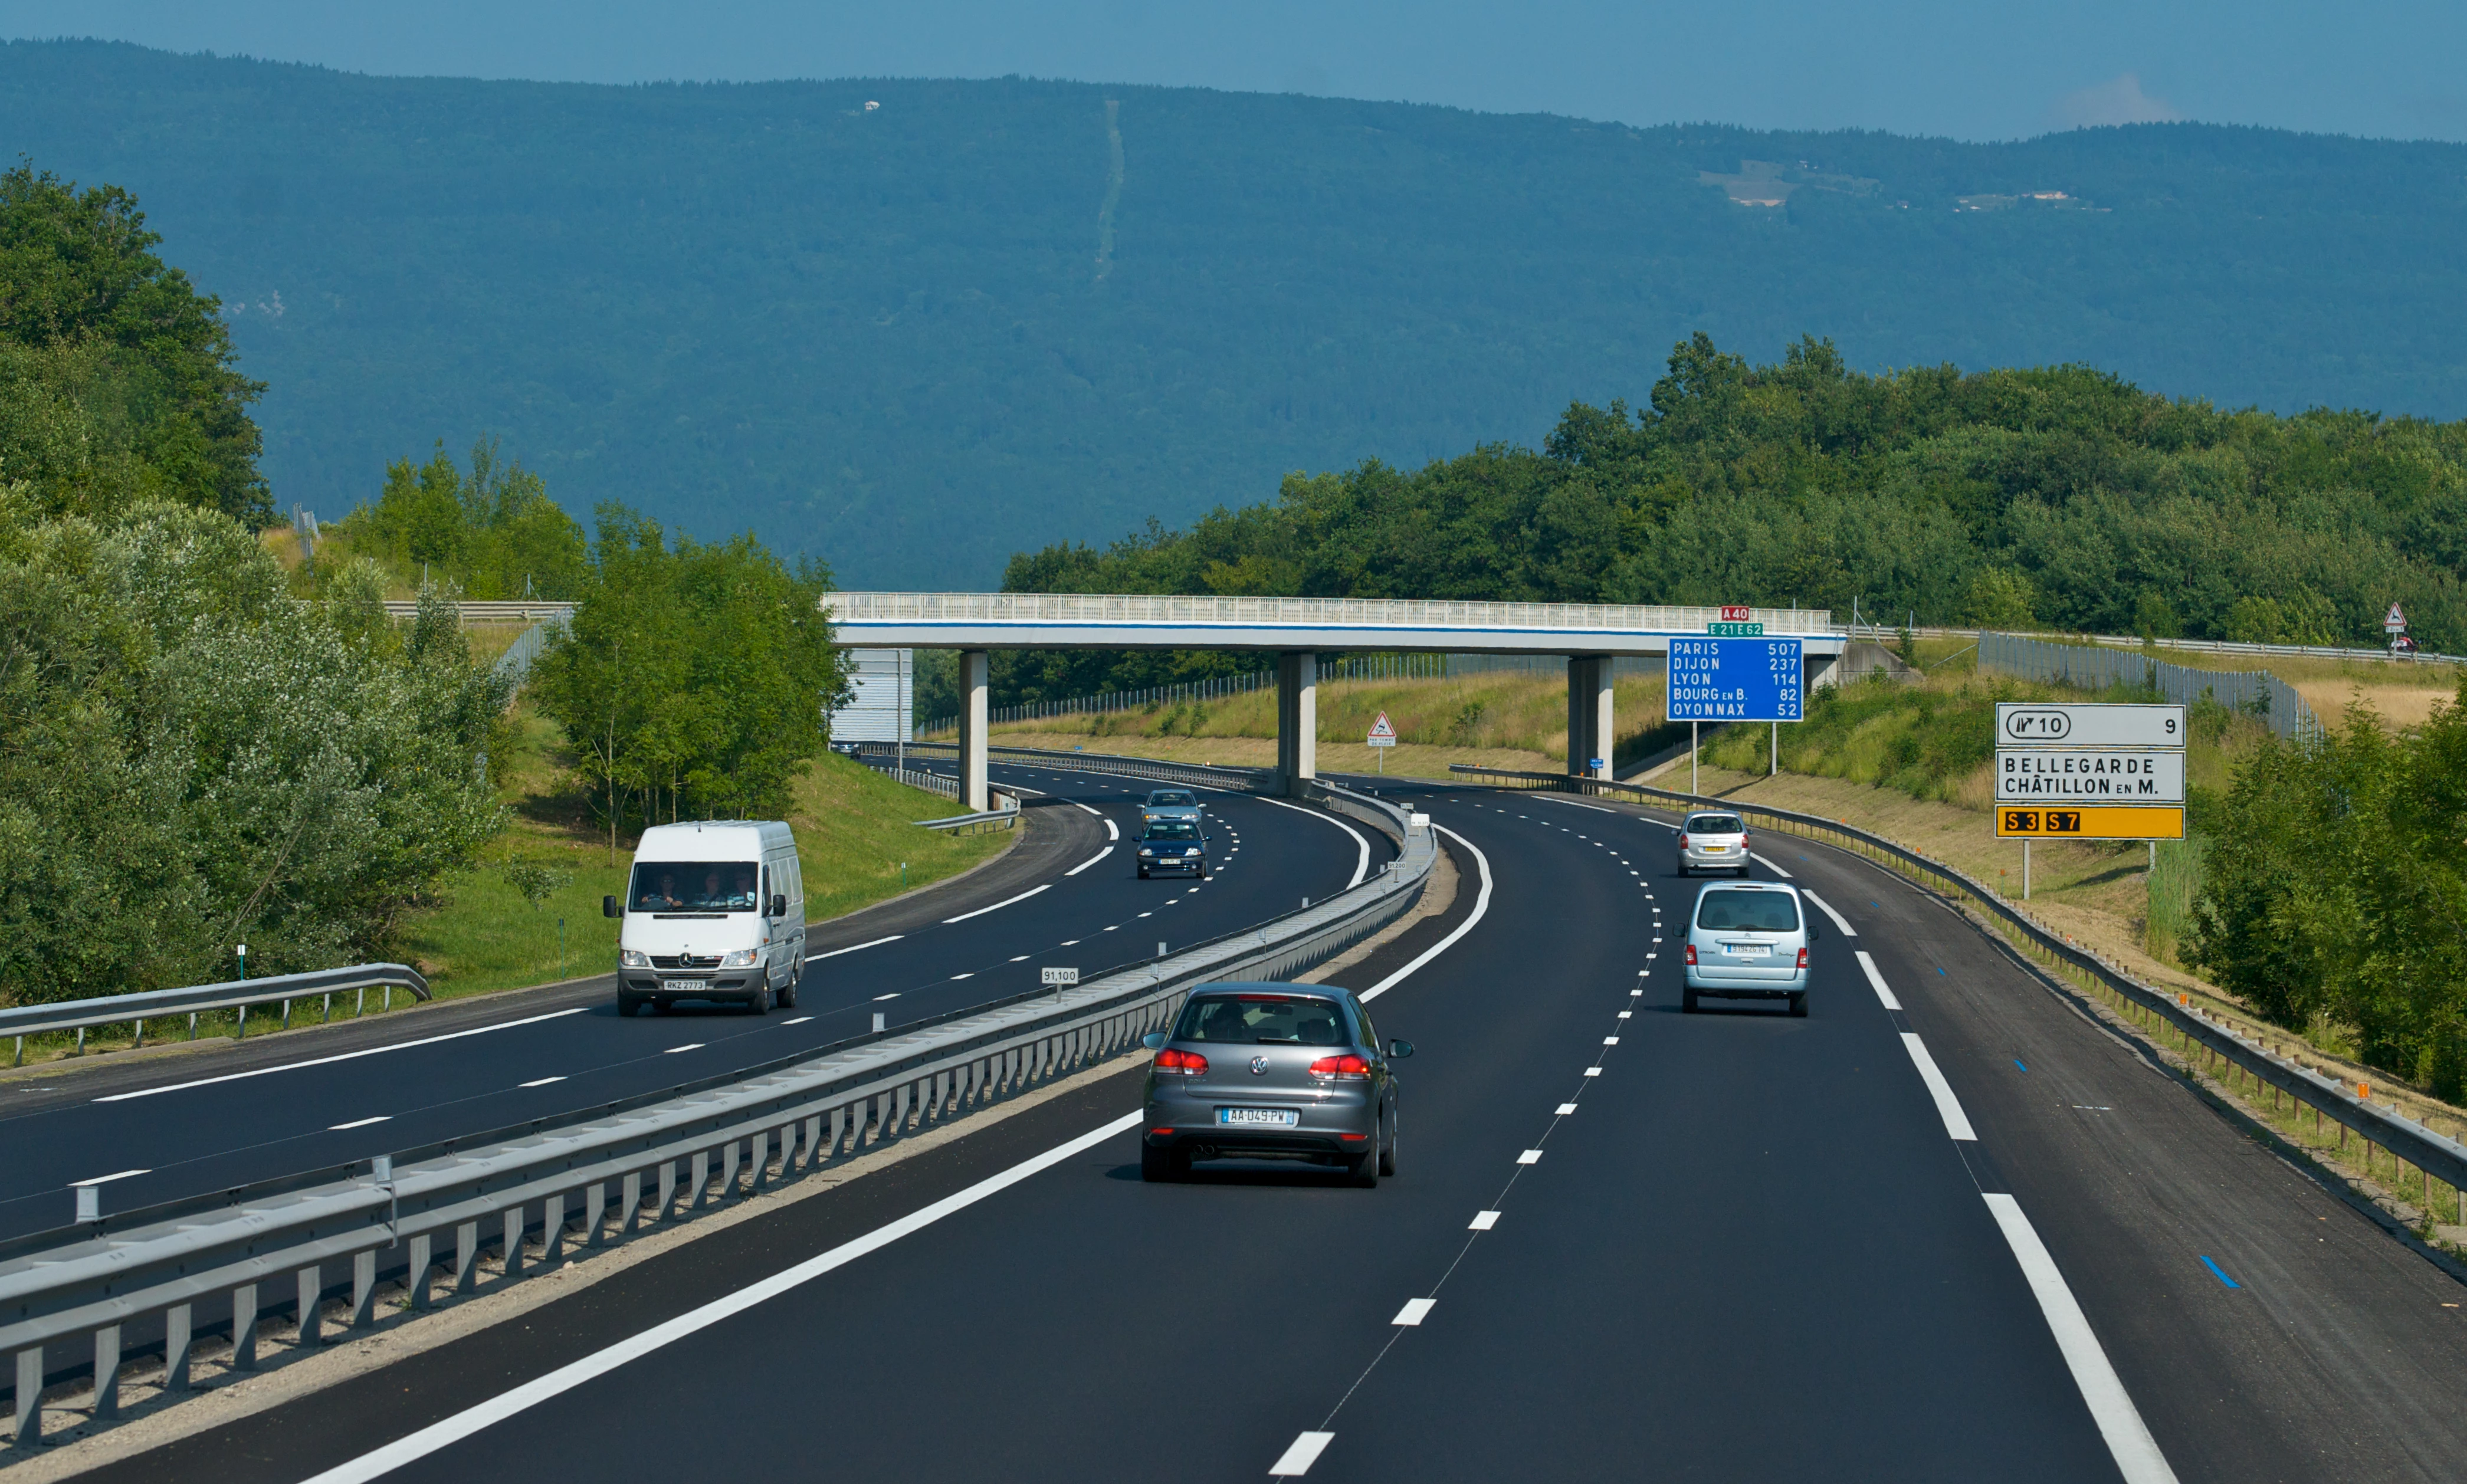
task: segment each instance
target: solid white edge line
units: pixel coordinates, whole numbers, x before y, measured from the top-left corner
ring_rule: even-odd
[[[1620,813],[1603,807],[1548,795],[1535,795],[1536,800],[1550,802],[1590,811],[1614,815]]]
[[[1819,908],[1835,925],[1840,933],[1846,937],[1857,937],[1857,933],[1841,913],[1809,888],[1800,888],[1800,894]]]
[[[1418,1327],[1435,1306],[1436,1298],[1418,1297],[1408,1300],[1392,1321],[1392,1326]]]
[[[1075,800],[1073,805],[1093,816],[1103,818],[1100,812],[1093,807]]]
[[[1109,842],[1119,842],[1120,837],[1119,828],[1116,822],[1110,818],[1105,818],[1104,821],[1107,829]]]
[[[1903,1032],[1901,1038],[1935,1103],[1950,1137],[1958,1141],[1977,1141],[1977,1136],[1955,1094],[1917,1034]]]
[[[943,925],[949,925],[980,916],[1030,898],[1050,888],[1052,883],[1045,883],[1006,900],[942,920]]]
[[[1750,851],[1751,859],[1772,870],[1784,879],[1794,879],[1791,872],[1760,854]]]
[[[1484,918],[1492,897],[1493,880],[1486,855],[1463,836],[1446,826],[1435,824],[1431,826],[1465,846],[1475,856],[1481,879],[1477,899],[1466,919],[1432,947],[1369,989],[1360,993],[1356,998],[1365,1002],[1374,1000],[1417,971],[1460,940]]]
[[[1080,872],[1096,865],[1110,855],[1115,847],[1110,843],[1094,856],[1063,873],[1066,876],[1075,876]]]
[[[805,961],[811,962],[901,940],[905,934],[893,934],[888,936],[836,950],[809,956]]]
[[[1305,1474],[1335,1435],[1332,1431],[1306,1430],[1301,1432],[1271,1467],[1269,1473],[1271,1477],[1297,1477]]]
[[[2013,1196],[2002,1193],[1982,1193],[2045,1315],[2084,1401],[2127,1484],[2174,1484],[2177,1478],[2112,1365],[2060,1271]]]
[[[1138,1126],[1143,1114],[1133,1113],[1120,1117],[881,1227],[311,1477],[306,1484],[360,1484],[416,1461],[723,1320],[757,1306],[895,1242]]]
[[[1854,951],[1857,959],[1884,1007],[1890,1011],[1900,1012],[1903,1007],[1888,986],[1867,951]]]
[[[95,1103],[112,1103],[285,1071],[343,1062],[394,1051],[408,1049],[545,1022],[585,1012],[594,1006],[575,1007],[457,1031],[316,1058],[97,1097]]]
[[[1343,830],[1356,841],[1358,848],[1357,868],[1347,885],[1347,889],[1360,884],[1368,875],[1370,857],[1370,848],[1367,839],[1350,824],[1335,815],[1281,800],[1262,798],[1259,801],[1301,812],[1330,823]]]

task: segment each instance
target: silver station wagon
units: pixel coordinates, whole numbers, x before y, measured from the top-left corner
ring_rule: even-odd
[[[1750,867],[1749,838],[1743,820],[1736,814],[1714,812],[1695,812],[1687,816],[1677,838],[1677,870],[1682,877],[1700,869],[1728,869],[1745,877]]]
[[[1792,1016],[1806,1016],[1810,945],[1819,935],[1796,888],[1779,883],[1740,883],[1706,885],[1692,908],[1684,947],[1683,1012],[1696,1013],[1702,997],[1787,1000]]]
[[[1414,1054],[1410,1042],[1379,1043],[1366,1007],[1350,992],[1334,986],[1226,982],[1194,988],[1170,1031],[1150,1034],[1144,1043],[1157,1052],[1145,1085],[1142,1173],[1150,1181],[1187,1178],[1193,1159],[1288,1159],[1344,1168],[1356,1185],[1369,1187],[1397,1168],[1397,1088],[1389,1063]]]

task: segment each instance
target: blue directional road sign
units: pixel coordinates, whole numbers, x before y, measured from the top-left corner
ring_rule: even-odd
[[[1802,719],[1802,641],[1794,639],[1688,637],[1670,640],[1666,712],[1670,721],[1795,721]]]

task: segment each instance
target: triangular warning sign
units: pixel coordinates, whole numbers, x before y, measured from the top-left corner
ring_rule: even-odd
[[[1371,739],[1394,739],[1396,735],[1388,716],[1383,710],[1378,714],[1369,734]]]
[[[2409,624],[2400,605],[2394,601],[2385,618],[2385,627],[2387,631],[2395,632],[2405,629]]]

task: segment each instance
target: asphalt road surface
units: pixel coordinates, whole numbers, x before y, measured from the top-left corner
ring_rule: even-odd
[[[1380,1033],[1418,1044],[1402,1075],[1400,1176],[1362,1191],[1323,1171],[1223,1166],[1173,1186],[1138,1180],[1136,1067],[850,1184],[694,1242],[497,1328],[102,1471],[102,1476],[445,1480],[529,1474],[1265,1478],[1274,1470],[1339,1479],[2426,1479],[2454,1477],[2467,1439],[2451,1395],[2467,1367],[2459,1287],[2222,1117],[1924,894],[1859,859],[1777,835],[1758,839],[1759,876],[1787,872],[1827,906],[1807,1019],[1755,1006],[1681,1016],[1675,931],[1698,886],[1674,878],[1667,819],[1550,797],[1388,784],[1429,804],[1464,879],[1454,905],[1342,977],[1376,999]]]
[[[817,929],[798,1006],[758,1018],[728,1007],[681,1006],[666,1015],[619,1016],[612,978],[270,1037],[210,1053],[102,1058],[0,1083],[0,1140],[9,1179],[0,1182],[0,1237],[51,1228],[73,1216],[72,1182],[102,1180],[107,1209],[124,1210],[576,1112],[826,1046],[869,1029],[876,1012],[892,1026],[1036,988],[1042,965],[1075,965],[1091,973],[1240,929],[1342,888],[1392,855],[1386,838],[1326,813],[1239,795],[1211,795],[1221,857],[1210,880],[1138,879],[1131,850],[1147,784],[1105,776],[1003,768],[1004,780],[1048,791],[1031,808],[1030,837],[995,866],[958,883]]]

